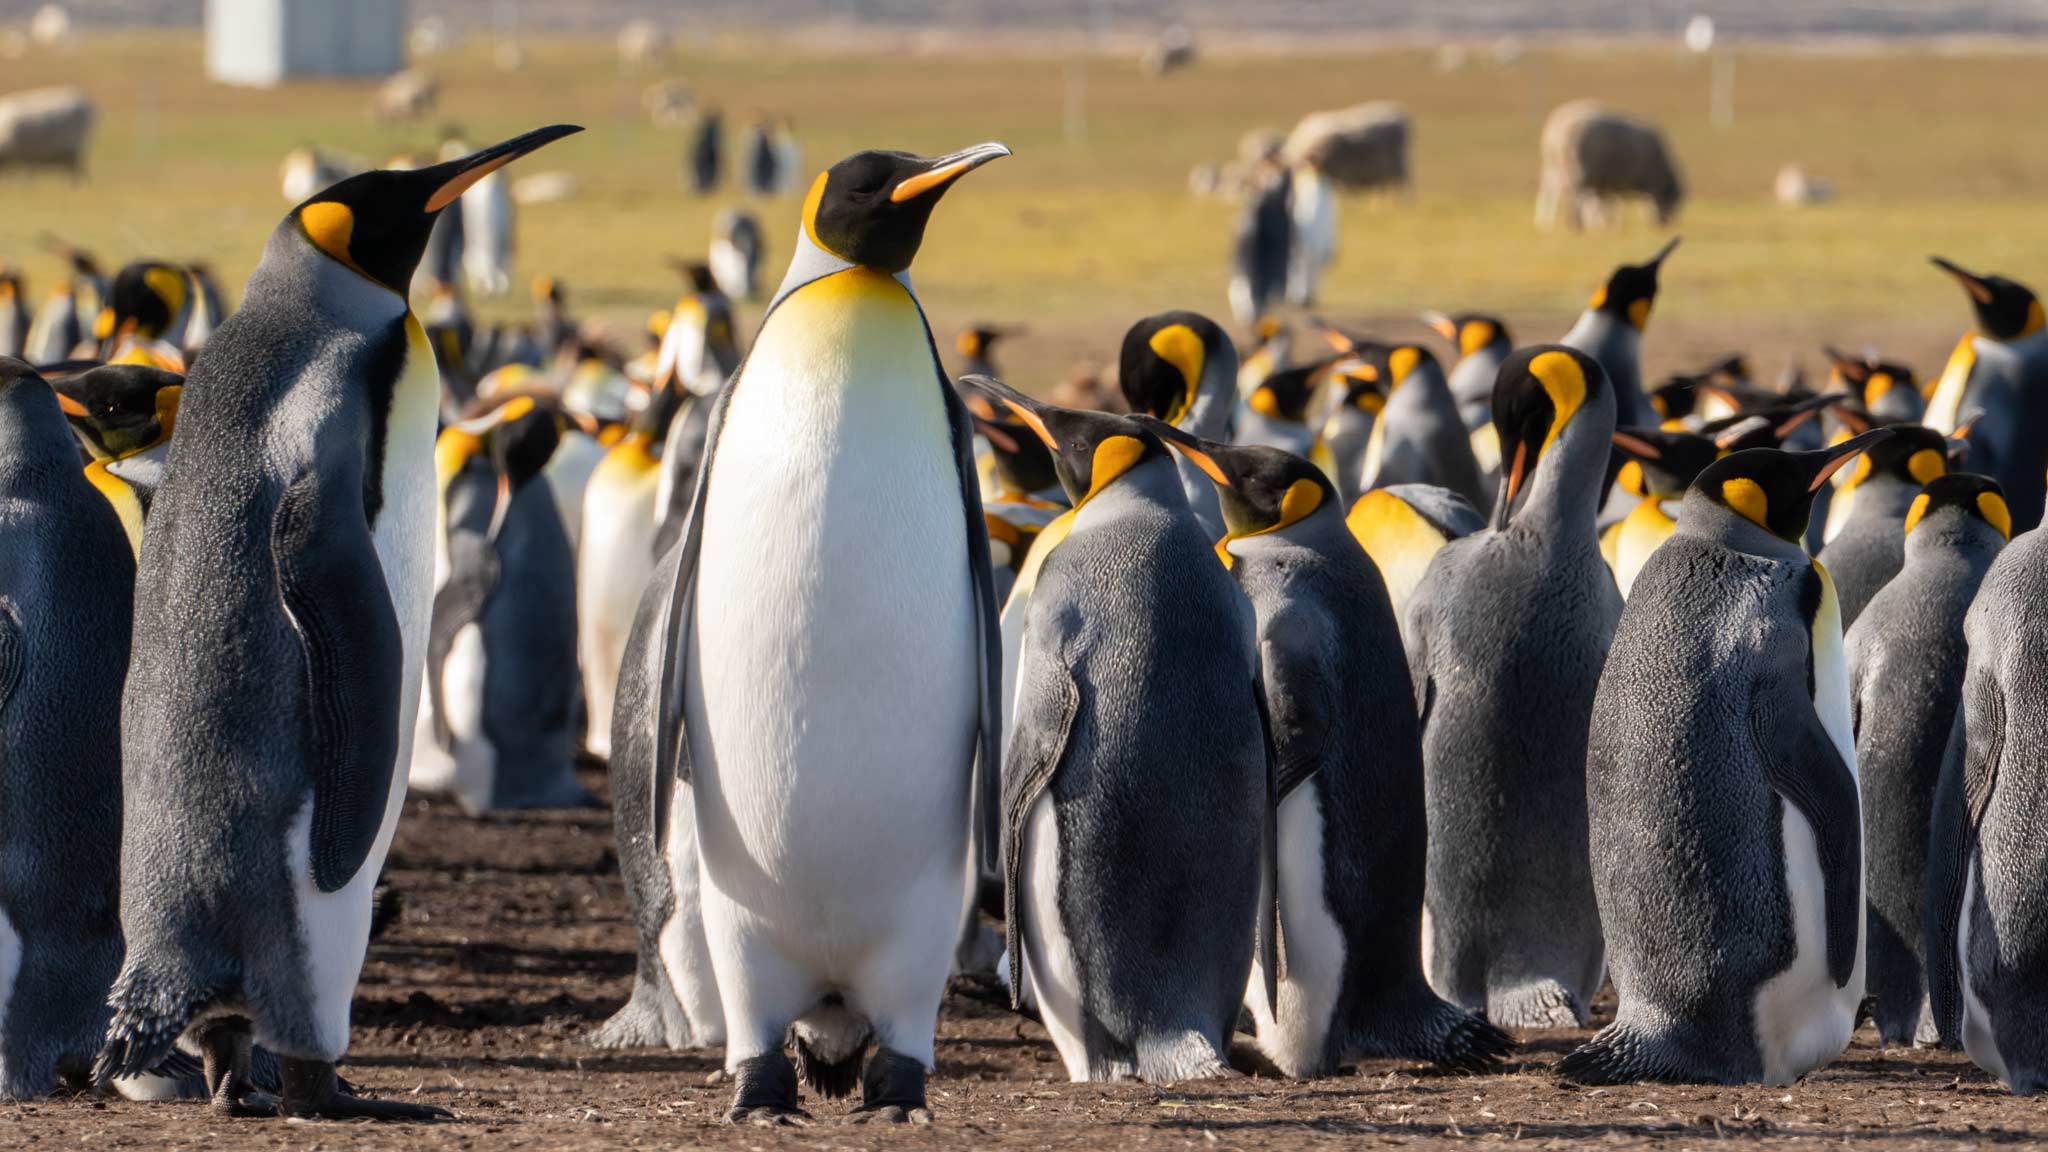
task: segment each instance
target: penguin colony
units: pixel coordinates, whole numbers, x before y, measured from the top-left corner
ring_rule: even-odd
[[[0,1095],[108,1085],[133,1098],[201,1094],[226,1115],[434,1120],[442,1109],[362,1096],[335,1073],[406,783],[472,812],[592,804],[570,770],[579,748],[606,758],[638,964],[630,1001],[591,1038],[602,1047],[724,1047],[735,1123],[800,1123],[805,1099],[859,1096],[857,1118],[927,1123],[936,1015],[950,974],[988,972],[1043,1023],[1073,1080],[1225,1077],[1238,1030],[1285,1076],[1324,1077],[1369,1056],[1496,1070],[1528,1030],[1583,1027],[1604,981],[1618,991],[1617,1017],[1557,1066],[1570,1081],[1790,1082],[1837,1057],[1866,1010],[1886,1044],[1954,1044],[2019,1094],[2048,1081],[2042,810],[2048,783],[2048,547],[2038,530],[2048,469],[2048,343],[2041,302],[2023,284],[1936,261],[1967,292],[1977,324],[1924,389],[1904,364],[1838,353],[1823,391],[1759,389],[1739,357],[1649,387],[1638,358],[1671,244],[1608,277],[1559,343],[1519,344],[1495,315],[1428,314],[1453,351],[1261,318],[1248,354],[1204,315],[1167,311],[1131,325],[1119,361],[1127,415],[1051,405],[1000,380],[995,326],[960,332],[950,377],[910,275],[933,211],[959,180],[1010,151],[994,142],[935,157],[860,151],[816,175],[801,201],[786,272],[743,351],[731,300],[754,294],[764,230],[735,217],[634,351],[586,337],[552,278],[534,284],[535,322],[489,330],[466,314],[448,223],[501,193],[503,165],[578,129],[558,125],[426,166],[377,169],[312,192],[280,222],[232,314],[204,269],[140,260],[107,279],[89,254],[61,247],[74,275],[32,312],[19,277],[0,276],[0,693]]]

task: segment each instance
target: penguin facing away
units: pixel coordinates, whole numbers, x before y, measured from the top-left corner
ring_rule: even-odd
[[[1655,301],[1661,265],[1681,242],[1675,236],[1644,264],[1619,266],[1593,294],[1585,311],[1560,343],[1587,353],[1599,361],[1613,388],[1617,426],[1640,426],[1656,423],[1643,395],[1639,345]]]
[[[110,1015],[106,1000],[123,956],[117,905],[121,807],[119,721],[133,591],[133,559],[115,515],[79,472],[77,447],[51,388],[25,362],[0,357],[0,516],[6,523],[6,547],[0,549],[0,785],[8,800],[0,809],[0,1098],[19,1100],[48,1094],[63,1078],[82,1088]]]
[[[1484,529],[1488,521],[1456,492],[1428,485],[1395,485],[1364,492],[1352,505],[1346,517],[1347,527],[1374,563],[1386,587],[1397,623],[1405,627],[1407,603],[1421,582],[1433,557],[1446,544]]]
[[[350,1002],[367,943],[372,891],[403,803],[395,769],[407,761],[430,617],[434,526],[432,454],[440,387],[431,349],[403,297],[435,216],[478,179],[576,128],[539,129],[459,160],[408,172],[375,171],[338,183],[293,210],[273,233],[239,311],[219,327],[190,378],[139,565],[133,651],[122,708],[124,965],[111,997],[115,1015],[94,1073],[102,1080],[151,1067],[183,1039],[205,1054],[209,1092],[223,1112],[415,1120],[446,1114],[436,1107],[356,1098],[339,1087],[333,1064],[347,1048]],[[274,1103],[247,1090],[251,1039],[279,1053],[282,1091]]]
[[[1928,849],[1935,795],[1950,734],[1961,702],[1968,652],[1964,637],[1965,616],[1993,560],[2004,545],[2010,520],[1995,482],[1963,472],[1935,478],[1915,499],[1904,528],[1904,563],[1898,574],[1874,595],[1844,638],[1866,839],[1868,992],[1876,1001],[1874,1016],[1881,1041],[1889,1047],[1935,1039],[1931,1016],[1922,1022],[1926,999],[1924,906],[1928,887]]]
[[[1904,521],[1924,486],[1947,473],[1947,440],[1939,433],[1918,425],[1902,425],[1892,429],[1894,434],[1857,458],[1847,470],[1849,479],[1836,487],[1829,511],[1832,531],[1817,558],[1827,567],[1838,595],[1845,629],[1852,626],[1873,596],[1899,571],[1904,561]]]
[[[1262,681],[1269,708],[1276,764],[1278,893],[1287,972],[1271,1001],[1257,972],[1247,993],[1263,1053],[1290,1077],[1321,1076],[1365,1056],[1408,1057],[1463,1071],[1491,1070],[1514,1045],[1504,1032],[1436,997],[1420,965],[1420,923],[1426,858],[1420,735],[1400,636],[1379,576],[1348,533],[1334,484],[1310,463],[1270,448],[1225,446],[1147,422],[1176,452],[1214,471],[1230,531],[1221,548],[1256,612]]]
[[[1616,1020],[1559,1064],[1565,1078],[1586,1083],[1658,1081],[1787,1084],[1838,1055],[1848,1043],[1864,991],[1863,856],[1850,701],[1836,599],[1826,570],[1801,547],[1812,498],[1835,470],[1890,433],[1879,429],[1819,452],[1741,450],[1705,468],[1686,494],[1677,534],[1653,555],[1637,579],[1600,683],[1587,764],[1594,873],[1619,1004]]]
[[[877,150],[853,154],[818,176],[804,202],[792,263],[742,367],[717,397],[679,556],[662,659],[654,812],[661,844],[675,783],[693,788],[704,927],[726,1023],[726,1065],[736,1081],[732,1120],[781,1123],[798,1114],[797,1072],[782,1049],[793,1026],[805,1081],[826,1097],[862,1090],[861,1115],[895,1121],[926,1119],[925,1085],[942,991],[981,874],[994,850],[989,797],[1000,725],[995,605],[968,413],[946,378],[907,275],[935,203],[958,178],[1009,151],[990,143],[933,159]]]
[[[1610,560],[1618,590],[1625,599],[1647,559],[1676,531],[1680,503],[1696,475],[1722,454],[1719,445],[1709,437],[1681,431],[1621,428],[1614,433],[1614,446],[1627,456],[1616,478],[1616,490],[1635,495],[1639,500],[1635,508],[1602,535],[1603,553],[1612,545]]]
[[[1504,1028],[1581,1027],[1602,975],[1603,945],[1586,853],[1585,749],[1595,688],[1622,602],[1598,550],[1594,524],[1613,432],[1613,395],[1597,362],[1584,353],[1558,346],[1530,346],[1513,353],[1502,365],[1494,401],[1495,423],[1510,458],[1490,530],[1450,542],[1437,552],[1408,605],[1404,633],[1423,729],[1429,860],[1424,923],[1424,966],[1438,994]]]
[[[1445,339],[1457,347],[1459,356],[1448,377],[1448,383],[1468,432],[1478,433],[1492,424],[1491,399],[1500,364],[1513,349],[1512,335],[1502,318],[1488,314],[1468,312],[1448,315],[1433,312],[1424,314],[1424,320]]]
[[[983,377],[970,380],[1029,424],[1055,454],[1061,479],[1075,505],[1070,529],[1037,574],[1018,675],[1016,723],[1003,769],[1002,837],[1013,1008],[1027,987],[1072,1079],[1169,1081],[1228,1076],[1227,1047],[1258,954],[1268,1005],[1276,987],[1274,768],[1259,672],[1255,618],[1187,506],[1169,452],[1135,419],[1044,406]]]
[[[1120,354],[1118,383],[1132,412],[1152,416],[1193,435],[1217,441],[1234,440],[1238,428],[1234,385],[1239,367],[1235,346],[1219,324],[1191,310],[1149,315],[1126,331]],[[1193,465],[1183,464],[1180,469],[1187,501],[1210,538],[1221,538],[1224,528],[1213,484]]]
[[[1427,484],[1450,489],[1482,512],[1491,508],[1493,493],[1485,490],[1468,434],[1435,355],[1419,345],[1401,344],[1386,349],[1383,373],[1388,396],[1377,418],[1364,457],[1361,489],[1401,484]]]
[[[1328,461],[1328,471],[1337,488],[1339,498],[1347,507],[1357,500],[1361,492],[1365,456],[1370,444],[1372,430],[1385,406],[1386,393],[1379,366],[1362,360],[1342,361],[1333,366],[1330,386],[1333,400],[1319,434],[1320,446]]]

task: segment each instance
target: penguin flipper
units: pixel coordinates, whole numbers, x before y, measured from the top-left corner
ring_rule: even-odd
[[[938,387],[943,397],[951,429],[953,454],[965,513],[968,558],[975,600],[977,641],[982,673],[979,679],[977,753],[972,767],[975,827],[982,875],[991,878],[998,874],[999,812],[995,801],[1002,794],[1002,693],[1003,663],[999,617],[1002,601],[996,596],[985,517],[981,500],[979,475],[974,455],[972,418],[956,391],[939,367]]]
[[[1020,672],[1017,721],[1002,774],[1001,841],[1005,898],[1006,951],[1011,976],[1010,989],[1012,1010],[1021,1010],[1025,986],[1022,953],[1024,930],[1021,918],[1020,881],[1023,864],[1021,839],[1032,809],[1060,766],[1080,703],[1080,690],[1065,662],[1061,646],[1053,643],[1045,654]]]
[[[2004,697],[1995,678],[1986,672],[1966,677],[1963,702],[1956,715],[1934,799],[1926,894],[1926,959],[1930,1006],[1941,1043],[1950,1047],[1960,1042],[1963,1011],[1962,988],[1969,977],[1956,950],[1962,917],[1968,914],[1964,899],[1972,849],[1995,783],[2002,752],[2005,723]],[[1967,737],[1972,726],[1986,738],[1974,743]]]
[[[1809,705],[1786,710],[1773,689],[1780,681],[1760,681],[1752,699],[1752,737],[1771,786],[1809,822],[1815,839],[1823,880],[1828,971],[1837,988],[1845,986],[1855,967],[1858,938],[1865,914],[1861,881],[1861,815],[1857,781],[1816,713]]]
[[[0,709],[4,709],[23,678],[27,662],[24,634],[19,621],[19,611],[10,598],[0,596]]]
[[[1260,859],[1261,893],[1256,947],[1265,986],[1266,1004],[1278,1005],[1278,984],[1285,960],[1280,938],[1280,885],[1278,851],[1277,811],[1280,798],[1279,781],[1280,763],[1269,701],[1261,677],[1255,675],[1252,686],[1263,735],[1265,770],[1264,781],[1265,801],[1261,819]]]
[[[453,752],[453,739],[444,698],[445,689],[443,669],[457,634],[465,627],[480,620],[498,583],[499,565],[493,541],[471,532],[450,532],[448,542],[452,573],[447,583],[436,593],[432,606],[425,680],[430,702],[434,737],[441,750]]]
[[[339,891],[356,874],[373,846],[382,823],[399,744],[402,643],[398,623],[362,501],[350,485],[339,492],[323,492],[320,472],[309,469],[292,482],[280,501],[272,522],[271,545],[283,606],[303,649],[307,706],[305,752],[314,792],[310,844],[312,878],[321,892]]]
[[[1260,648],[1268,719],[1268,730],[1275,763],[1275,802],[1283,801],[1299,786],[1321,768],[1336,710],[1332,692],[1334,661],[1329,642],[1337,633],[1319,614],[1291,611],[1272,621]]]

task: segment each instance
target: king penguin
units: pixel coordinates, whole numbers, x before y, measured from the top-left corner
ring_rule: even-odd
[[[585,749],[599,759],[609,758],[617,681],[639,601],[656,565],[656,536],[660,521],[662,486],[662,446],[682,400],[673,387],[655,391],[647,408],[636,415],[628,433],[605,453],[587,480],[580,522],[575,587],[578,649],[586,716]]]
[[[1825,351],[1831,362],[1829,391],[1848,388],[1857,402],[1877,421],[1886,425],[1921,421],[1925,413],[1925,404],[1911,366],[1874,356],[1856,358],[1829,346]]]
[[[1386,404],[1386,391],[1380,365],[1360,359],[1343,360],[1332,367],[1328,411],[1319,434],[1320,447],[1328,462],[1328,469],[1342,502],[1348,507],[1357,500],[1362,490],[1364,460],[1373,430]]]
[[[1221,326],[1194,311],[1174,311],[1147,317],[1128,329],[1121,348],[1118,383],[1132,413],[1151,416],[1192,435],[1206,439],[1227,442],[1236,437],[1235,382],[1239,367],[1235,346]],[[1223,535],[1224,527],[1213,484],[1191,463],[1181,467],[1183,488],[1191,508],[1212,540]]]
[[[95,325],[102,358],[112,359],[132,341],[147,349],[159,343],[178,354],[182,368],[182,351],[193,298],[190,279],[184,269],[161,261],[147,260],[125,264],[111,283],[106,309]]]
[[[1366,450],[1360,487],[1366,489],[1405,484],[1428,484],[1449,489],[1483,512],[1491,508],[1493,494],[1485,489],[1459,409],[1434,354],[1417,344],[1399,344],[1386,349],[1383,373],[1388,396],[1376,420]]]
[[[1734,453],[1702,470],[1685,497],[1677,533],[1652,557],[1636,581],[1600,683],[1586,766],[1594,874],[1619,1002],[1616,1019],[1560,1063],[1563,1076],[1582,1083],[1657,1081],[1787,1084],[1839,1055],[1849,1041],[1864,988],[1863,840],[1838,603],[1825,567],[1809,559],[1801,544],[1814,493],[1857,453],[1890,434],[1880,429],[1817,453],[1756,448]]]
[[[1512,336],[1504,320],[1494,315],[1468,312],[1450,315],[1430,311],[1423,319],[1447,341],[1456,346],[1459,356],[1448,377],[1448,383],[1468,432],[1478,433],[1491,427],[1491,400],[1500,365],[1513,348]]]
[[[1942,374],[1926,385],[1924,422],[1938,431],[1951,434],[1968,414],[1981,405],[1975,398],[1990,373],[1979,373],[1978,361],[1986,350],[2012,347],[2048,329],[2048,313],[2035,293],[2028,287],[2001,275],[1973,273],[1938,255],[1930,258],[1933,265],[1953,278],[1969,297],[1977,327],[1964,335],[1944,367]]]
[[[1616,488],[1639,498],[1633,511],[1602,533],[1602,548],[1614,573],[1618,590],[1625,599],[1647,559],[1676,531],[1678,508],[1693,479],[1722,453],[1717,443],[1709,437],[1681,431],[1620,428],[1615,431],[1614,445],[1627,456],[1616,477]]]
[[[1612,385],[1617,426],[1639,426],[1656,423],[1643,397],[1639,347],[1658,293],[1660,266],[1681,241],[1675,236],[1643,265],[1620,265],[1594,293],[1580,318],[1560,342],[1596,358]]]
[[[1429,987],[1420,964],[1420,922],[1427,856],[1420,735],[1399,632],[1381,580],[1349,534],[1335,486],[1313,464],[1270,448],[1235,447],[1199,440],[1162,425],[1146,424],[1178,453],[1211,473],[1229,525],[1221,550],[1256,614],[1262,683],[1269,706],[1275,760],[1280,938],[1285,941],[1287,974],[1272,1001],[1256,971],[1247,994],[1262,1052],[1289,1077],[1323,1077],[1365,1056],[1422,1059],[1447,1069],[1474,1072],[1494,1069],[1514,1044],[1504,1032],[1439,998]]]
[[[217,330],[189,382],[138,569],[133,651],[123,702],[122,924],[128,947],[97,1076],[128,1075],[153,1065],[181,1041],[199,1046],[216,1106],[235,1114],[269,1109],[246,1088],[251,1037],[280,1055],[282,1092],[274,1107],[289,1116],[427,1118],[446,1114],[433,1106],[356,1098],[340,1087],[333,1066],[348,1047],[350,1002],[366,949],[373,888],[397,823],[430,621],[434,517],[433,445],[440,393],[432,352],[403,295],[436,215],[479,178],[576,128],[539,129],[459,160],[409,172],[374,171],[340,182],[294,209],[274,231],[238,312]]]
[[[0,508],[4,508],[7,545],[0,552],[0,785],[8,800],[0,809],[0,1098],[20,1100],[49,1093],[62,1078],[82,1086],[110,1016],[105,1000],[121,962],[122,942],[117,911],[121,813],[120,698],[129,645],[134,559],[113,512],[80,474],[77,449],[54,391],[25,362],[0,357]]]
[[[2016,1094],[2032,1095],[2048,1087],[2048,1015],[2040,992],[2048,978],[2048,917],[2042,914],[2048,888],[2048,859],[2041,851],[2048,825],[2048,700],[2039,688],[2048,678],[2048,535],[2039,530],[2014,538],[1992,564],[1966,617],[1967,665],[1958,715],[1936,793],[1929,857],[1927,958],[1931,1007],[1943,1041],[1960,1042],[1972,1061]]]
[[[1052,407],[979,377],[971,382],[1008,407],[1049,446],[1074,507],[1070,530],[1038,573],[1020,656],[1015,729],[1003,768],[1002,837],[1009,955],[1014,1007],[1027,987],[1073,1081],[1139,1078],[1154,1083],[1230,1075],[1226,1049],[1259,952],[1268,1004],[1276,981],[1274,768],[1259,669],[1255,616],[1188,507],[1177,469],[1166,448],[1135,419]]]
[[[1614,396],[1597,361],[1576,349],[1539,345],[1518,350],[1503,363],[1494,396],[1495,424],[1509,461],[1490,529],[1449,543],[1437,553],[1408,605],[1405,636],[1423,731],[1429,859],[1422,947],[1431,985],[1447,999],[1507,1028],[1582,1027],[1603,972],[1602,936],[1588,867],[1584,760],[1593,696],[1622,602],[1598,550],[1594,518],[1603,491],[1613,428]]]
[[[1955,352],[1929,400],[1924,422],[1939,432],[1968,439],[1970,469],[1998,480],[2012,515],[2015,533],[2030,531],[2041,522],[2048,495],[2048,335],[2041,301],[2027,288],[2003,277],[1975,275],[1937,257],[1935,263],[1956,278],[1970,295],[1981,335],[1966,336]]]
[[[1875,1018],[1880,1040],[1889,1047],[1935,1039],[1931,1017],[1922,1025],[1926,995],[1923,909],[1927,890],[1927,857],[1934,799],[1949,738],[1962,697],[1968,651],[1964,637],[1965,616],[1993,560],[2006,543],[2010,520],[1995,482],[1963,472],[1936,478],[1915,496],[1904,525],[1904,563],[1898,574],[1873,596],[1844,638],[1867,847],[1867,991],[1876,1000]]]
[[[1892,429],[1893,435],[1858,457],[1849,468],[1847,481],[1836,487],[1830,509],[1826,543],[1816,556],[1829,570],[1839,599],[1845,631],[1852,626],[1873,596],[1900,570],[1904,560],[1904,522],[1924,486],[1947,473],[1947,440],[1939,433],[1919,425],[1902,425]]]
[[[22,277],[14,269],[0,267],[0,356],[21,357],[27,347],[32,320],[25,301],[26,291]]]
[[[101,365],[52,382],[75,434],[91,459],[84,470],[87,479],[113,506],[135,552],[139,556],[144,524],[162,475],[183,389],[184,376],[145,365]]]
[[[1446,489],[1425,485],[1397,485],[1366,491],[1354,501],[1346,517],[1347,527],[1376,566],[1388,592],[1396,622],[1405,630],[1406,606],[1438,551],[1446,544],[1484,529],[1488,520],[1460,496]]]
[[[798,1114],[798,1075],[782,1048],[793,1026],[805,1080],[825,1097],[862,1089],[861,1115],[895,1121],[928,1119],[925,1089],[940,998],[992,844],[990,782],[1001,725],[996,611],[968,412],[947,380],[908,274],[934,206],[956,180],[1009,151],[993,142],[931,159],[890,151],[860,151],[817,175],[803,203],[793,258],[744,364],[717,396],[671,590],[655,786],[693,788],[704,924],[726,1025],[726,1066],[737,1082],[730,1118],[774,1123]],[[665,791],[653,807],[658,822],[670,815]]]

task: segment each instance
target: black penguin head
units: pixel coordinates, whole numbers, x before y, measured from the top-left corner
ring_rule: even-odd
[[[1647,262],[1639,265],[1622,265],[1615,270],[1604,284],[1593,293],[1588,305],[1591,310],[1605,312],[1624,320],[1639,331],[1646,328],[1658,289],[1658,277],[1661,264],[1680,243],[1680,238],[1674,237]]]
[[[669,265],[675,269],[684,280],[689,291],[699,294],[708,294],[718,291],[715,277],[708,263],[700,260],[689,260],[673,256],[669,258]]]
[[[1759,447],[1777,447],[1829,408],[1851,399],[1853,395],[1846,390],[1802,397],[1793,402],[1753,408],[1701,425],[1701,434],[1712,438],[1723,454]]]
[[[1943,258],[1937,256],[1929,258],[1934,265],[1954,278],[1969,295],[1979,329],[1987,336],[2000,341],[2010,341],[2042,330],[2045,318],[2042,303],[2030,289],[2003,276],[1974,274]]]
[[[2011,540],[2011,515],[2000,486],[1995,480],[1978,474],[1957,472],[1939,476],[1926,485],[1910,506],[1904,524],[1904,532],[1910,538],[1914,530],[1928,517],[1948,508],[1959,508],[1967,516],[1990,525],[2003,539]]]
[[[1304,424],[1308,421],[1310,403],[1327,371],[1339,358],[1328,357],[1323,359],[1275,371],[1258,384],[1246,399],[1246,406],[1265,418],[1289,424]]]
[[[1341,518],[1342,508],[1337,492],[1323,471],[1308,461],[1277,448],[1248,445],[1233,446],[1200,439],[1146,416],[1136,419],[1174,450],[1194,463],[1214,482],[1228,535],[1217,547],[1220,555],[1227,541],[1281,531],[1326,508]]]
[[[1179,424],[1194,408],[1204,375],[1231,342],[1219,324],[1193,311],[1173,311],[1146,317],[1130,327],[1122,341],[1119,366],[1119,385],[1132,413],[1150,415],[1170,424]]]
[[[980,392],[966,391],[962,399],[972,415],[976,428],[991,445],[999,486],[1006,495],[1025,496],[1061,486],[1052,454],[1033,429],[1022,422],[1005,418],[1008,407],[1000,409]]]
[[[467,468],[488,466],[497,483],[497,494],[489,533],[494,539],[509,511],[511,498],[539,476],[559,444],[563,423],[560,412],[543,397],[520,393],[509,398],[493,397],[478,405],[484,410],[444,430],[436,446],[437,472],[444,483]]]
[[[1575,418],[1609,389],[1608,381],[1598,362],[1580,351],[1559,345],[1538,345],[1517,350],[1503,362],[1496,379],[1492,402],[1493,419],[1503,458],[1503,491],[1495,513],[1495,526],[1505,524],[1525,500],[1530,482],[1545,452],[1550,450]]]
[[[539,129],[460,158],[432,166],[408,170],[374,170],[338,182],[294,209],[288,218],[320,252],[403,297],[424,250],[436,217],[474,183],[514,160],[560,138],[581,131],[580,126],[558,125]]]
[[[1843,488],[1854,487],[1874,477],[1887,477],[1915,487],[1923,486],[1948,473],[1948,441],[1942,433],[1916,424],[1898,424],[1888,426],[1891,436],[1871,447],[1853,461]]]
[[[58,377],[50,381],[80,442],[95,459],[115,459],[160,443],[172,434],[185,377],[147,365],[118,364],[98,366],[75,374]]]
[[[1613,435],[1613,442],[1628,458],[1619,471],[1616,482],[1624,490],[1642,498],[1673,499],[1680,497],[1701,471],[1722,454],[1712,438],[1686,432],[1660,429],[1620,428]]]
[[[1147,460],[1164,457],[1167,449],[1135,419],[1106,413],[1064,408],[1038,401],[990,377],[969,375],[960,382],[1006,408],[1046,446],[1053,457],[1056,475],[1076,509]]]
[[[920,246],[932,209],[955,180],[990,161],[1011,153],[1000,143],[986,143],[943,156],[928,158],[894,151],[864,151],[845,158],[817,177],[802,208],[802,227],[816,245],[847,262],[893,274],[908,270]]]
[[[1852,356],[1833,347],[1823,349],[1831,362],[1833,380],[1849,389],[1864,409],[1873,411],[1889,396],[1899,389],[1917,393],[1918,387],[1914,371],[1910,366],[1873,357],[1868,358]]]
[[[95,338],[106,343],[132,334],[151,340],[161,337],[185,307],[190,291],[190,282],[184,270],[168,263],[147,260],[128,263],[120,270],[109,287],[107,303],[95,323]]]
[[[955,344],[956,350],[960,356],[971,359],[984,359],[989,355],[997,341],[1011,334],[1009,329],[978,325],[961,329],[956,335]]]
[[[0,356],[0,469],[22,462],[34,469],[63,469],[75,473],[80,461],[78,442],[66,428],[66,418],[76,406],[53,391],[45,379],[30,364],[12,357]]]
[[[1446,340],[1457,347],[1461,357],[1470,356],[1488,347],[1498,345],[1504,350],[1512,345],[1511,335],[1504,321],[1494,315],[1472,312],[1449,314],[1431,312],[1424,314],[1424,320]]]
[[[1734,452],[1709,465],[1693,482],[1690,491],[1795,547],[1805,534],[1814,497],[1838,469],[1848,464],[1855,456],[1893,435],[1889,429],[1875,429],[1821,451],[1789,452],[1771,448],[1755,448]]]
[[[1377,357],[1362,356],[1340,361],[1331,368],[1332,378],[1342,390],[1341,406],[1361,411],[1376,418],[1383,410],[1388,396],[1384,356]]]

